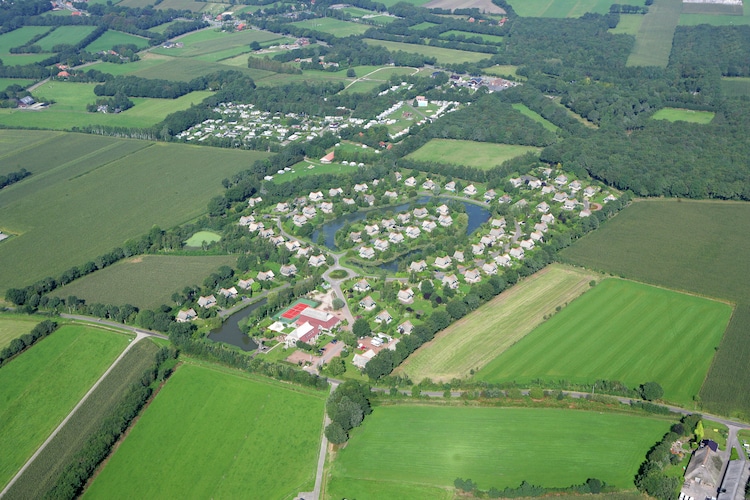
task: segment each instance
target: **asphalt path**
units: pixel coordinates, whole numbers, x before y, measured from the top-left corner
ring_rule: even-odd
[[[104,319],[95,318],[90,316],[76,315],[61,313],[60,317],[97,325],[102,325],[123,330],[131,331],[136,334],[142,334],[146,336],[151,336],[167,340],[169,340],[168,336],[162,333],[120,323]]]

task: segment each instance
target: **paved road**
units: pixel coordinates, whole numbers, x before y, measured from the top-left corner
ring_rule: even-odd
[[[168,336],[162,333],[120,323],[104,319],[95,318],[90,316],[66,314],[61,312],[60,317],[88,323],[108,326],[119,329],[131,331],[137,335],[142,334],[146,336],[152,336],[167,340],[169,340]]]
[[[151,334],[144,332],[136,332],[136,338],[131,342],[83,397],[52,433],[37,450],[18,472],[0,493],[0,498],[4,497],[7,492],[18,479],[27,469],[30,465],[48,445],[72,417],[75,413],[85,402],[107,376],[122,359],[134,345]]]
[[[324,468],[328,445],[328,442],[324,432],[325,428],[331,421],[326,413],[324,413],[323,430],[317,466],[315,485],[313,492],[302,492],[297,495],[297,500],[319,500],[321,493]],[[339,381],[329,380],[331,383],[330,394],[339,386]]]

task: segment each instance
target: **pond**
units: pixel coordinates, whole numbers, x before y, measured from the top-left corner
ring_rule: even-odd
[[[220,342],[236,346],[245,351],[254,351],[258,348],[258,344],[254,342],[251,338],[240,330],[239,326],[239,322],[248,316],[259,307],[266,303],[266,299],[264,298],[240,310],[232,315],[223,323],[219,329],[211,331],[208,336],[209,340]]]

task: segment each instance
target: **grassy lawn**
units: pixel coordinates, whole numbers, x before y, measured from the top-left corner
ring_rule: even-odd
[[[7,346],[12,340],[30,332],[42,319],[32,316],[12,314],[2,314],[0,317],[0,350]]]
[[[329,164],[322,164],[316,161],[307,160],[298,163],[292,166],[292,171],[279,175],[274,176],[274,183],[283,183],[287,182],[311,175],[352,173],[357,171],[358,167],[333,163]],[[308,168],[310,164],[315,166],[313,169]]]
[[[36,63],[48,58],[54,54],[47,53],[20,54],[0,53],[0,58],[5,66],[14,66],[19,65],[21,66]]]
[[[744,77],[723,77],[721,80],[721,88],[723,93],[727,96],[731,97],[750,96],[750,78]]]
[[[468,377],[471,370],[481,369],[529,333],[544,320],[544,316],[553,313],[556,307],[570,302],[590,288],[588,283],[597,276],[585,271],[564,266],[552,265],[519,283],[469,315],[453,324],[438,334],[434,340],[424,345],[408,358],[394,373],[408,375],[413,381],[418,382],[425,378],[448,381],[456,377]]]
[[[90,303],[117,304],[130,304],[140,308],[155,308],[163,304],[171,304],[171,295],[175,292],[181,291],[185,286],[201,284],[206,276],[223,265],[233,266],[236,262],[236,256],[179,256],[145,255],[128,259],[102,270],[89,275],[53,292],[52,295],[64,298],[74,294]]]
[[[524,104],[520,103],[516,103],[511,106],[522,114],[541,124],[546,129],[552,132],[556,132],[559,128],[559,127],[547,120],[537,113],[529,108]]]
[[[439,38],[446,38],[451,35],[458,36],[463,36],[467,38],[478,37],[482,39],[487,42],[494,43],[502,43],[505,38],[501,36],[485,34],[468,32],[456,30],[451,30],[441,34]]]
[[[51,27],[47,26],[25,26],[0,35],[0,53],[8,53],[11,48],[22,46],[35,37],[46,32],[50,31]],[[4,65],[8,65],[8,63],[4,61]]]
[[[4,486],[21,467],[126,346],[128,342],[127,336],[79,325],[65,325],[0,369],[0,419],[3,423],[0,433],[0,484]]]
[[[35,44],[41,47],[43,51],[51,51],[54,46],[61,44],[75,45],[82,40],[97,28],[94,26],[60,26]]]
[[[203,30],[186,35],[178,40],[183,44],[183,48],[173,48],[167,49],[159,47],[152,49],[152,53],[178,57],[196,57],[239,47],[246,47],[249,52],[249,45],[255,41],[260,43],[283,38],[279,35],[263,31],[253,30],[246,30],[228,33],[216,30]]]
[[[19,142],[16,151],[3,156],[3,168],[28,168],[34,175],[4,190],[0,203],[1,231],[18,235],[0,245],[0,288],[26,285],[47,276],[56,276],[72,266],[80,265],[147,231],[155,225],[166,228],[191,220],[205,213],[208,200],[223,191],[219,180],[245,168],[257,159],[265,157],[265,153],[130,140],[79,134],[61,134],[31,148]],[[30,141],[36,136],[36,132],[26,131]],[[0,131],[1,139],[8,131]]]
[[[510,0],[509,3],[517,14],[523,17],[545,17],[558,18],[573,17],[577,18],[588,12],[603,14],[608,13],[611,3],[607,0],[579,0],[575,2],[571,2],[566,0]],[[621,4],[628,5],[643,5],[635,0],[626,0]]]
[[[382,46],[391,51],[397,51],[399,50],[410,53],[414,53],[436,58],[438,62],[443,63],[477,62],[484,59],[488,59],[490,55],[481,53],[435,47],[430,46],[388,41],[383,40],[365,39],[368,44]]]
[[[295,22],[290,24],[303,28],[331,34],[337,37],[346,37],[352,35],[360,35],[372,27],[371,26],[358,23],[344,21],[333,18],[319,18],[308,20]]]
[[[669,60],[674,32],[677,26],[682,8],[682,0],[657,0],[649,7],[649,11],[645,16],[636,35],[636,42],[627,61],[627,66],[653,66],[666,67]]]
[[[513,381],[524,383],[535,379],[550,380],[569,380],[575,383],[593,383],[596,379],[619,380],[631,387],[650,381],[657,381],[665,390],[665,399],[687,405],[698,393],[731,315],[731,307],[726,304],[629,281],[608,278],[540,326],[485,367],[477,377],[482,380],[494,382]]]
[[[138,382],[144,371],[153,365],[155,355],[159,348],[151,339],[144,339],[134,346],[123,358],[91,395],[12,487],[8,492],[9,498],[44,498],[45,493],[52,488],[63,469],[98,429],[134,383]]]
[[[609,32],[613,34],[624,34],[636,36],[637,35],[645,16],[640,14],[620,14],[620,20],[615,28],[610,29]]]
[[[209,231],[199,231],[191,236],[185,243],[186,246],[191,247],[195,247],[200,248],[205,243],[209,244],[215,242],[220,241],[221,237],[219,234]]]
[[[632,489],[634,476],[647,451],[668,429],[669,423],[663,420],[618,414],[553,409],[448,407],[397,405],[377,407],[360,428],[354,430],[346,447],[339,451],[333,464],[326,498],[426,498],[438,488],[452,489],[455,477],[470,478],[482,489],[516,487],[523,481],[550,487],[560,487],[583,483],[588,478],[595,477],[621,489]],[[413,497],[398,492],[418,493]],[[443,493],[443,498],[453,498]],[[540,458],[546,466],[540,466]]]
[[[322,428],[325,394],[207,366],[186,364],[179,368],[136,424],[87,491],[83,498],[154,498],[175,497],[208,498],[292,498],[300,491],[312,491]]]
[[[489,169],[501,164],[505,161],[529,152],[537,153],[542,149],[535,147],[477,142],[460,140],[433,139],[416,151],[406,156],[415,160],[458,164],[483,169]]]
[[[657,111],[652,117],[654,119],[660,119],[672,122],[679,121],[702,124],[707,124],[711,122],[715,115],[713,112],[703,111],[699,111],[677,108],[664,108]]]
[[[112,49],[113,45],[130,44],[136,45],[140,49],[147,47],[149,43],[147,39],[126,33],[112,30],[108,30],[107,32],[87,46],[86,46],[85,50],[95,53],[100,51]]]

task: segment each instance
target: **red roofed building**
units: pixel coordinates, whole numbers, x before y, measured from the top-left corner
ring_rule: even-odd
[[[320,162],[324,164],[329,164],[333,161],[335,154],[334,156],[334,152],[330,152],[320,159]]]
[[[297,341],[301,341],[310,344],[316,340],[320,333],[319,328],[305,321],[301,322],[298,322],[298,325],[293,332],[287,335],[285,342],[287,347],[292,347],[296,346]]]
[[[70,73],[66,71],[60,71],[57,75],[57,77],[64,78],[70,77]]]
[[[300,316],[296,324],[300,326],[307,322],[320,330],[329,331],[340,322],[339,318],[332,314],[318,309],[311,308],[307,308],[300,313]]]

